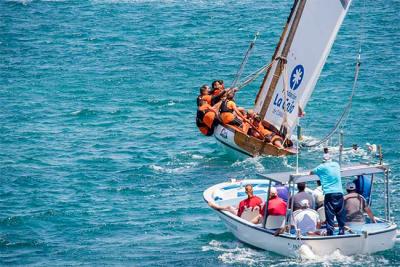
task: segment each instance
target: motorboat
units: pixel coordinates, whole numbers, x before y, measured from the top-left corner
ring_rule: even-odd
[[[268,208],[264,209],[262,223],[255,224],[250,221],[258,211],[245,211],[240,218],[230,211],[213,209],[228,229],[239,240],[250,245],[288,257],[296,257],[305,253],[309,257],[329,255],[338,251],[343,255],[368,254],[391,249],[395,244],[397,236],[397,225],[391,218],[390,205],[389,174],[390,170],[388,165],[380,164],[369,165],[365,164],[360,164],[341,168],[342,181],[358,179],[359,191],[371,206],[372,198],[375,197],[374,202],[384,201],[383,218],[375,217],[377,223],[372,223],[366,216],[365,223],[352,228],[343,235],[335,234],[331,236],[317,235],[303,235],[298,231],[289,230],[292,224],[291,207],[287,208],[286,216],[278,216],[268,215]],[[255,195],[261,198],[265,204],[270,192],[271,187],[282,187],[287,188],[289,194],[294,196],[296,184],[302,182],[311,182],[319,180],[319,176],[311,175],[309,170],[300,172],[283,172],[266,175],[257,175],[261,178],[254,179],[236,180],[220,183],[205,190],[203,194],[204,200],[211,206],[238,206],[239,202],[247,197],[244,188],[246,184],[251,184]],[[324,210],[318,210],[321,220],[324,216]],[[379,192],[379,196],[372,191],[376,188]],[[376,186],[379,182],[381,187],[383,181],[383,188]],[[283,233],[280,229],[286,229]]]

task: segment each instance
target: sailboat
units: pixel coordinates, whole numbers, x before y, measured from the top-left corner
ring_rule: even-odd
[[[250,156],[268,155],[275,156],[295,155],[298,151],[293,145],[291,137],[296,127],[300,114],[305,108],[315,87],[323,67],[331,50],[334,41],[351,4],[352,0],[326,0],[322,1],[312,0],[295,0],[289,16],[273,55],[271,62],[265,70],[265,75],[255,100],[254,110],[263,120],[263,126],[283,138],[285,148],[278,148],[272,144],[245,134],[238,128],[228,125],[220,124],[214,128],[214,136],[220,143],[244,154]]]

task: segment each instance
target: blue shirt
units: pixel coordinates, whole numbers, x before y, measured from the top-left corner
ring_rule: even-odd
[[[324,194],[335,193],[341,193],[343,194],[342,184],[341,180],[340,167],[338,163],[333,161],[330,161],[323,163],[318,166],[313,170],[312,169],[312,173],[319,176]]]

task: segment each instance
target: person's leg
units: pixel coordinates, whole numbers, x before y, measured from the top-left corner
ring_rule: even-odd
[[[235,117],[234,120],[229,123],[230,124],[235,126],[242,127],[242,122],[239,118]]]
[[[344,206],[344,201],[343,196],[341,193],[339,196],[338,194],[337,205],[337,211],[336,216],[339,228],[339,235],[343,235],[345,233],[345,229],[346,213]]]
[[[335,217],[334,208],[331,202],[331,194],[326,194],[325,197],[324,201],[325,211],[326,222],[327,234],[329,236],[333,235],[334,227],[334,215]]]
[[[344,233],[345,217],[345,213],[344,204],[343,195],[339,193],[335,193],[337,194],[333,194],[330,196],[331,200],[330,202],[334,210],[334,213],[336,217],[337,223],[338,221],[339,231],[339,235],[343,235]]]
[[[235,215],[237,215],[237,211],[238,211],[235,207],[231,206],[220,206],[214,203],[210,202],[208,202],[208,205],[213,208],[217,210],[222,210],[230,212]]]

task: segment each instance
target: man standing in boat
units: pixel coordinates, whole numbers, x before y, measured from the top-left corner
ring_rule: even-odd
[[[324,154],[323,163],[318,166],[309,173],[319,176],[322,186],[323,191],[325,196],[324,203],[327,228],[327,235],[329,236],[333,235],[334,229],[334,217],[336,217],[339,227],[339,231],[338,235],[344,235],[344,228],[345,224],[346,214],[344,206],[344,202],[342,184],[341,180],[340,167],[338,163],[331,160],[329,154]]]

